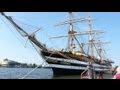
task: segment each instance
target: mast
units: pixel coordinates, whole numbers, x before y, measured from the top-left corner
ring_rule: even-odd
[[[89,39],[88,41],[89,45],[88,49],[89,48],[88,50],[90,51],[88,51],[90,56],[93,57],[94,57],[94,53],[93,44],[93,38],[92,33],[91,35],[92,30],[91,17],[89,15],[88,20],[88,32],[90,32],[89,35]],[[93,79],[94,74],[93,71],[94,71],[92,65],[92,61],[93,60],[89,61],[89,65],[88,68],[89,66],[88,71],[89,79]]]
[[[97,45],[98,49],[97,47],[100,59],[100,61],[106,60],[108,58],[105,57],[105,53],[106,53],[103,47],[102,48],[102,44],[109,44],[111,42],[104,42],[104,43],[100,41],[102,40],[98,39],[98,44]],[[98,37],[99,39],[99,34]]]
[[[93,32],[92,30],[91,17],[89,15],[88,20],[88,25],[89,29],[88,32],[90,32],[89,35],[89,40],[88,41],[89,45],[88,49],[89,47],[89,55],[92,57],[94,57],[94,50],[93,46],[94,42],[93,44],[94,40],[93,39],[93,35],[90,33]]]
[[[50,37],[53,38],[57,38],[68,37],[68,41],[66,50],[72,52],[73,52],[76,47],[74,42],[76,41],[78,44],[80,48],[80,52],[84,53],[85,55],[85,53],[83,49],[83,44],[78,41],[76,37],[77,35],[81,35],[81,33],[77,33],[74,29],[73,23],[75,23],[85,21],[85,18],[83,18],[75,19],[73,15],[73,12],[68,12],[69,16],[69,20],[59,23],[61,24],[54,25],[57,26],[62,25],[69,24],[69,26],[68,35],[64,36]]]
[[[69,25],[69,29],[68,36],[69,34],[68,41],[68,51],[69,51],[73,52],[74,46],[73,41],[74,43],[74,37],[73,36],[75,32],[73,29],[73,22],[72,24],[73,18],[73,13],[71,12],[69,12],[69,21],[70,21]]]

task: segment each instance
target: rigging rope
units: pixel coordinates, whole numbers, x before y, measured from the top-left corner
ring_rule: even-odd
[[[39,65],[33,69],[21,78],[17,78],[20,79],[24,79],[29,75],[35,70],[38,68],[39,68],[40,65]],[[56,51],[52,51],[54,52],[50,54],[49,57],[51,57],[54,53]],[[44,63],[43,61],[42,65]],[[38,50],[37,52],[39,53]],[[48,59],[44,60],[45,61]],[[32,43],[32,45],[33,45],[33,44]],[[35,47],[34,46],[34,48],[35,48]]]
[[[29,72],[21,78],[18,79],[24,79],[29,75],[35,70],[38,68],[39,68],[40,64],[39,66],[36,67]],[[40,55],[39,51],[37,49],[34,44],[30,41],[30,42],[39,55]],[[56,51],[55,50],[48,56],[51,57]],[[44,61],[43,62],[41,65],[43,65],[45,61],[49,59],[44,60],[43,58]]]
[[[0,18],[9,29],[10,29],[11,33],[13,33],[13,34],[18,40],[22,45],[23,47],[24,45],[22,42],[13,31],[5,21],[1,18]]]

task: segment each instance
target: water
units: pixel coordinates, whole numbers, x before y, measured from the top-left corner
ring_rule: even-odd
[[[32,68],[0,68],[0,79],[21,79],[22,78],[28,73],[32,70],[34,69]],[[53,73],[51,69],[43,69],[39,68],[35,70],[26,77],[23,79],[52,79],[53,77]]]
[[[80,79],[80,75],[65,76],[53,76],[53,74],[52,69],[39,68],[35,70],[26,77],[23,79]],[[0,68],[0,79],[21,79],[27,74],[35,68]]]
[[[35,70],[26,77],[23,79],[80,79],[80,75],[76,75],[66,76],[60,76],[54,77],[53,74],[52,69],[43,68],[39,68]],[[35,68],[0,68],[0,79],[21,79],[22,78],[32,70]],[[104,75],[104,78],[106,79],[110,79],[114,76],[108,75]]]

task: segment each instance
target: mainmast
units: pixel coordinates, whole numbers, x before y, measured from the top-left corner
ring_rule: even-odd
[[[92,18],[89,16],[86,18],[85,19],[88,23],[88,30],[87,31],[83,31],[79,33],[82,35],[88,35],[88,43],[83,43],[84,45],[87,44],[88,46],[88,53],[87,54],[93,59],[94,59],[96,54],[97,54],[102,62],[103,59],[103,53],[102,44],[106,44],[110,42],[101,42],[100,39],[97,39],[96,41],[95,36],[98,36],[102,33],[104,33],[104,31],[98,30],[93,30],[91,20],[92,22]]]
[[[91,17],[89,16],[87,20],[88,20],[88,26],[89,30],[88,28],[89,36],[89,40],[88,41],[89,45],[88,49],[89,47],[89,51],[88,51],[90,56],[93,57],[94,57],[94,51],[93,44],[94,46],[93,34],[90,34],[93,32],[92,27],[91,21]]]
[[[73,13],[71,12],[69,12],[69,19],[70,23],[68,24],[70,25],[69,28],[68,36],[69,34],[68,41],[68,48],[67,46],[68,51],[72,51],[73,52],[74,47],[75,49],[74,42],[74,35],[75,31],[73,29],[73,22],[72,24],[73,18]]]

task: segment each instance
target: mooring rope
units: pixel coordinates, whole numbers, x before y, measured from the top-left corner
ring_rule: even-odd
[[[24,79],[25,78],[35,70],[38,68],[39,68],[40,65],[36,67],[29,72],[21,78],[18,79]],[[39,51],[37,49],[31,41],[30,42],[35,49],[39,55],[40,55]],[[55,52],[55,50],[53,50],[53,52],[48,56],[51,57]],[[48,61],[48,57],[46,60],[45,59],[41,65],[43,65],[43,64],[47,59]]]
[[[36,67],[29,72],[21,78],[17,78],[20,79],[24,79],[35,70],[38,68],[39,68],[40,65]],[[50,57],[56,52],[54,51],[48,56]],[[43,61],[45,61],[49,59],[47,59]],[[41,63],[43,64],[45,62]]]
[[[13,31],[14,30],[10,27],[9,26],[9,24],[5,22],[2,18],[0,18],[2,21],[6,26],[6,28],[7,26],[9,30],[10,28],[11,33],[13,33],[13,35],[17,38],[15,39],[19,39],[18,40],[21,44],[23,47],[24,45],[22,41],[21,41]]]

